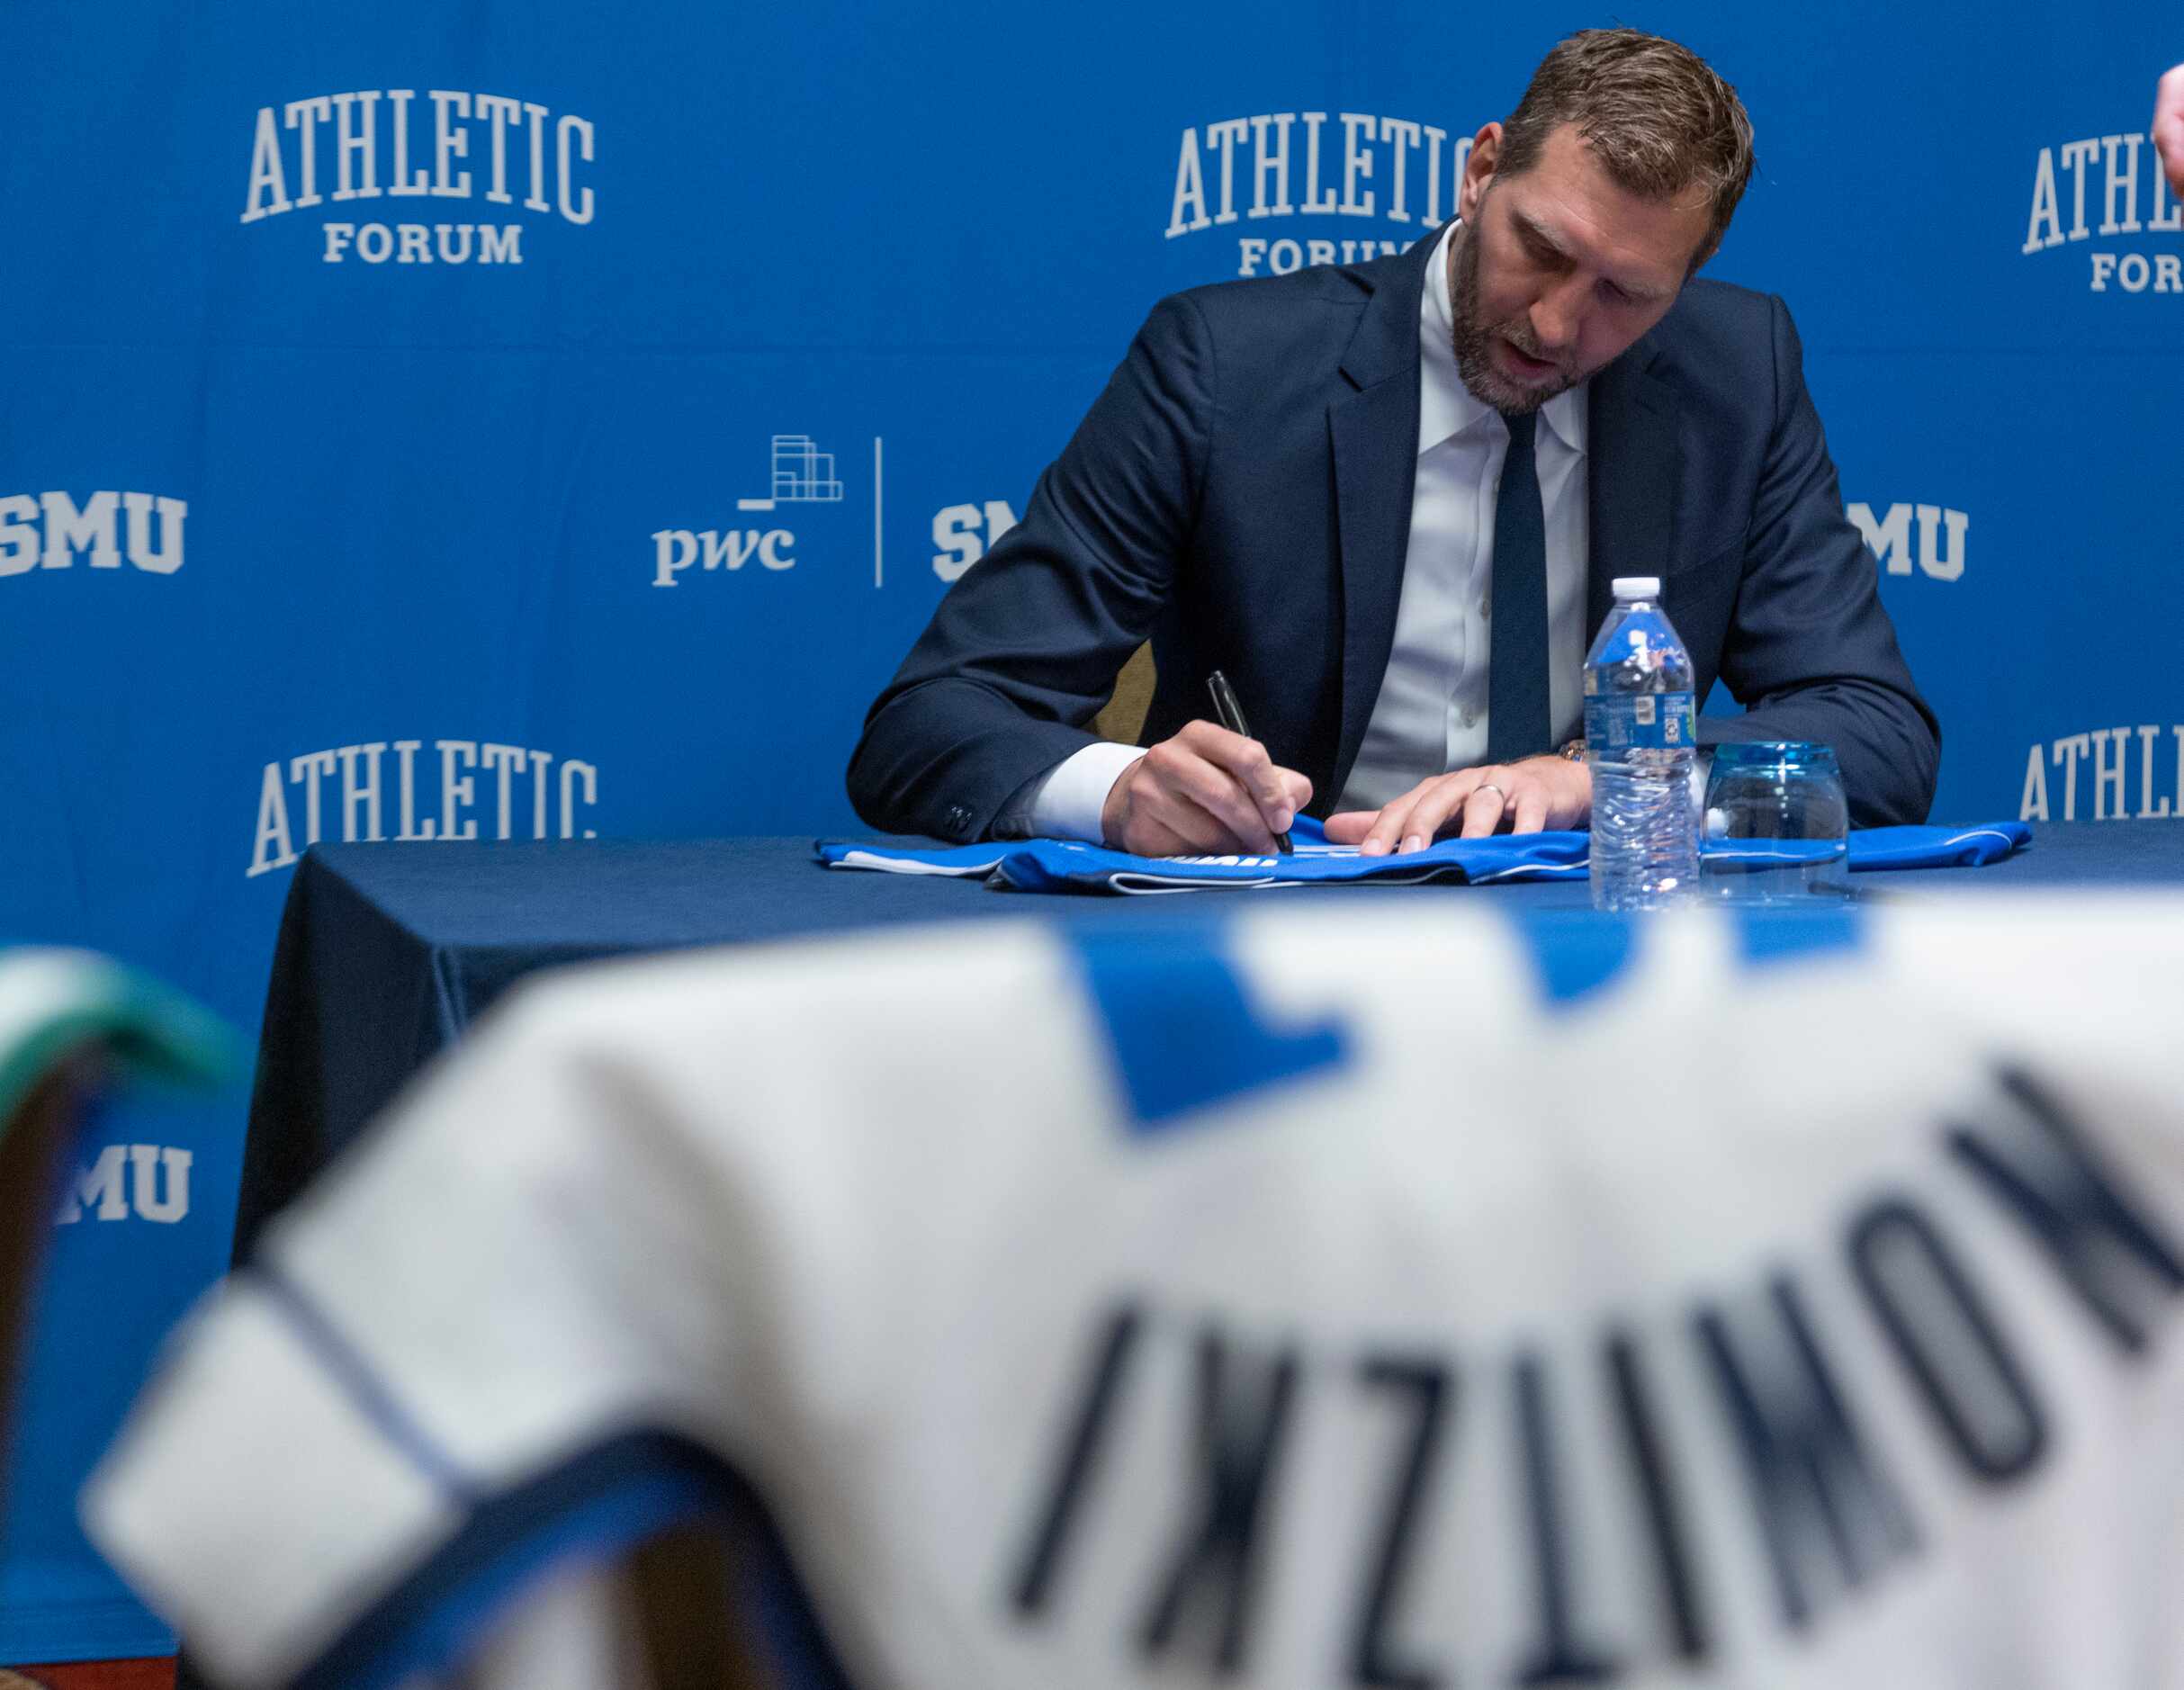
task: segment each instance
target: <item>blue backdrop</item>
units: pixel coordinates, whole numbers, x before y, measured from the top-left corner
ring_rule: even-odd
[[[632,4],[13,0],[0,11],[0,931],[99,946],[177,982],[254,1029],[290,865],[311,839],[813,833],[854,829],[840,777],[862,711],[948,586],[1015,515],[1157,296],[1184,286],[1411,242],[1448,210],[1465,137],[1510,107],[1547,46],[1604,15],[1559,4],[1481,13],[1384,0],[1097,7]],[[2178,497],[2184,238],[2144,139],[2154,78],[2184,48],[2157,8],[2006,3],[1967,28],[1944,7],[1760,8],[1691,0],[1614,13],[1692,44],[1739,86],[1755,119],[1761,167],[1712,274],[1788,298],[1851,509],[1873,537],[1885,599],[1946,734],[1937,820],[2174,815],[2184,807]],[[148,1652],[169,1642],[76,1534],[71,1498],[173,1319],[224,1262],[240,1153],[240,1093],[200,1108],[127,1108],[101,1125],[62,1208],[0,1565],[0,1660]]]

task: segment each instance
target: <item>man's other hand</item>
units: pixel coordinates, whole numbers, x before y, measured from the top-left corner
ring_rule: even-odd
[[[1277,849],[1273,835],[1287,831],[1312,793],[1308,778],[1273,764],[1263,744],[1201,719],[1152,747],[1117,779],[1102,807],[1103,835],[1109,846],[1143,856],[1207,855],[1234,853],[1272,854]]]
[[[1377,812],[1361,811],[1335,814],[1326,824],[1330,842],[1358,845],[1365,856],[1417,851],[1445,833],[1477,839],[1505,830],[1514,834],[1584,827],[1589,819],[1591,784],[1589,769],[1583,763],[1550,754],[1512,763],[1469,769],[1426,779]]]
[[[2177,196],[2184,199],[2184,65],[2179,65],[2163,75],[2157,85],[2157,102],[2153,122],[2152,136],[2170,186]]]

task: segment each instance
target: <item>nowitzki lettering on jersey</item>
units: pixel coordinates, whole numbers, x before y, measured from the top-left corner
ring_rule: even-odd
[[[66,1179],[55,1218],[56,1225],[73,1225],[87,1219],[107,1222],[138,1219],[170,1225],[188,1218],[193,1152],[184,1147],[136,1144],[113,1144],[103,1146],[90,1162],[77,1164]]]
[[[2090,292],[2127,294],[2155,293],[2184,296],[2184,216],[2169,194],[2162,167],[2143,131],[2085,137],[2040,148],[2034,164],[2029,219],[2021,250],[2028,257],[2067,247],[2081,254]]]
[[[1898,502],[1887,505],[1880,517],[1870,503],[1856,501],[1847,505],[1846,513],[1879,561],[1884,574],[1907,578],[1916,571],[1921,577],[1942,581],[1957,581],[1965,571],[1970,517],[1963,510],[1934,504]]]
[[[512,96],[459,90],[390,88],[319,94],[260,108],[256,115],[242,221],[248,225],[319,207],[316,248],[322,262],[401,265],[523,264],[525,221],[493,219],[498,205],[578,226],[591,224],[598,210],[588,177],[597,152],[593,122]],[[381,201],[428,202],[382,209]]]
[[[996,1546],[995,1587],[1022,1628],[1106,1634],[1117,1652],[1156,1667],[1244,1673],[1278,1651],[1300,1618],[1254,1596],[1298,1518],[1314,1522],[1314,1623],[1343,1640],[1342,1682],[1385,1686],[1603,1684],[1659,1664],[1713,1665],[1759,1636],[1820,1646],[1831,1622],[1947,1560],[1969,1524],[1995,1510],[2038,1506],[2040,1479],[2085,1453],[2075,1380],[2089,1362],[2112,1374],[2148,1371],[2184,1310],[2184,1246],[2144,1176],[2039,1079],[2005,1062],[1953,1117],[1936,1119],[1927,1164],[1874,1186],[1806,1245],[1660,1306],[1624,1308],[1468,1345],[1434,1329],[1350,1336],[1127,1291],[1085,1313],[1078,1363],[1021,1484],[1011,1541]]]
[[[308,752],[263,765],[247,877],[293,866],[303,849],[324,841],[355,842],[598,838],[583,819],[598,802],[598,771],[591,762],[516,745],[460,739],[423,742],[412,739],[354,744]]]
[[[80,557],[93,570],[119,570],[124,559],[138,571],[172,575],[183,566],[186,501],[150,492],[101,490],[79,499],[66,490],[0,496],[0,577],[24,575],[34,570],[70,570]]]
[[[2148,723],[2086,729],[2033,744],[2028,751],[2018,819],[2027,821],[2101,821],[2184,819],[2184,723]]]
[[[690,571],[730,579],[750,569],[750,575],[786,573],[798,566],[798,533],[786,523],[814,523],[842,551],[850,544],[842,518],[845,508],[845,484],[836,454],[808,433],[772,435],[763,461],[748,454],[735,481],[754,490],[735,499],[732,517],[706,528],[667,527],[652,533],[651,587],[676,588]],[[874,585],[883,584],[883,561],[880,530],[883,505],[884,439],[872,439]]]
[[[1307,111],[1258,113],[1186,128],[1182,131],[1164,235],[1171,241],[1219,229],[1236,241],[1236,275],[1281,274],[1312,265],[1358,262],[1400,251],[1453,214],[1457,187],[1470,150],[1472,137],[1419,121],[1369,113]]]

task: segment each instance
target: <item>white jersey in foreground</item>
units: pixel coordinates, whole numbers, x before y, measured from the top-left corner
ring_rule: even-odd
[[[528,989],[306,1202],[195,1322],[86,1497],[95,1538],[217,1672],[243,1686],[353,1684],[440,1670],[501,1596],[711,1501],[729,1469],[765,1497],[833,1652],[859,1690],[1243,1683],[1254,1686],[2184,1686],[2184,901],[1967,901],[1746,927],[1702,913],[1633,929],[1584,917],[1514,924],[1480,911],[1224,911],[1182,927],[993,926],[580,971]]]

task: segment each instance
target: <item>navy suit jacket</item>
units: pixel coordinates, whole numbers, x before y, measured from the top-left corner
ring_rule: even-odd
[[[1082,747],[1125,659],[1150,636],[1158,676],[1143,739],[1151,744],[1209,713],[1205,675],[1224,669],[1273,760],[1312,780],[1314,814],[1326,814],[1349,777],[1391,652],[1411,514],[1420,406],[1420,304],[1433,236],[1395,256],[1195,289],[1160,301],[1065,452],[1041,476],[1024,518],[956,584],[870,713],[848,774],[851,801],[872,826],[964,841],[984,836],[1018,789]],[[1858,825],[1924,821],[1937,772],[1938,726],[1912,681],[1877,592],[1877,562],[1845,515],[1788,311],[1776,297],[1694,279],[1657,328],[1594,378],[1590,388],[1588,642],[1611,607],[1613,577],[1661,575],[1666,610],[1689,647],[1702,701],[1718,676],[1748,714],[1700,721],[1701,742],[1785,739],[1833,744]]]

